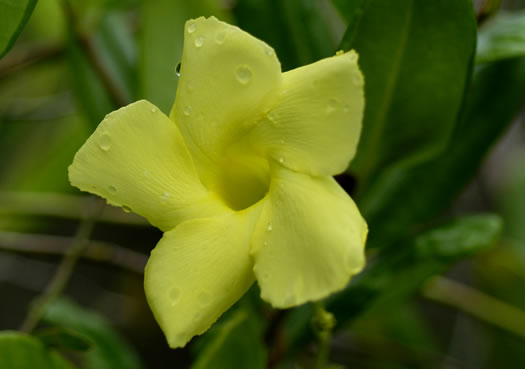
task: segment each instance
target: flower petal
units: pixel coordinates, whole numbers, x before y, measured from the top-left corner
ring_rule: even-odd
[[[203,333],[217,320],[219,316],[238,300],[254,282],[253,265],[250,255],[250,239],[260,207],[253,207],[248,211],[211,218],[190,220],[179,225],[173,230],[166,233],[152,252],[145,271],[145,285],[146,295],[150,306],[171,347],[183,347],[192,337]]]
[[[270,110],[266,117],[253,131],[254,140],[267,149],[270,156],[290,169],[316,175],[333,175],[344,171],[355,154],[360,135],[364,108],[364,80],[357,63],[357,55],[353,50],[290,71],[283,74],[283,83],[281,96],[276,106]]]
[[[254,272],[261,288],[261,297],[276,307],[285,308],[298,305],[308,301],[317,300],[345,287],[351,276],[359,272],[365,264],[364,248],[367,232],[367,225],[352,200],[332,177],[312,177],[280,167],[275,170],[267,201],[255,230],[252,246],[255,263]]]
[[[170,116],[176,121],[186,141],[198,168],[207,166],[206,160],[220,160],[224,151],[234,142],[238,141],[255,122],[274,104],[280,88],[282,76],[279,62],[272,48],[266,44],[238,28],[220,21],[214,17],[200,18],[186,22],[183,54],[181,63],[180,76],[175,103]]]
[[[72,164],[69,168],[69,178],[72,184],[82,190],[96,194],[107,199],[108,203],[133,211],[145,217],[154,225],[163,230],[171,229],[180,222],[189,218],[211,216],[223,213],[225,209],[221,202],[212,194],[206,191],[200,182],[188,151],[176,125],[153,105],[144,99],[109,114],[77,153]]]

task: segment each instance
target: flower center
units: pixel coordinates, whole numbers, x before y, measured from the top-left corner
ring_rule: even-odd
[[[270,179],[270,170],[268,162],[265,158],[254,155],[238,155],[234,156],[227,156],[220,167],[221,169],[216,179],[214,186],[214,190],[230,208],[237,211],[245,209],[256,203],[264,197],[268,191]]]

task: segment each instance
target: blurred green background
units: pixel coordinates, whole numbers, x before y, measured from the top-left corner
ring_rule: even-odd
[[[213,15],[237,25],[274,47],[284,72],[334,54],[337,49],[357,49],[365,76],[367,104],[362,138],[356,159],[338,181],[354,197],[369,224],[368,267],[345,290],[324,302],[338,321],[330,346],[330,362],[348,368],[525,368],[525,135],[523,108],[525,100],[525,1],[417,0],[88,0],[38,0],[31,15],[32,1],[21,1],[30,17],[12,48],[0,60],[0,305],[0,330],[11,331],[21,328],[36,298],[46,289],[95,200],[69,186],[66,169],[78,149],[107,113],[143,97],[168,114],[177,88],[176,66],[182,54],[184,22],[192,17]],[[310,304],[290,311],[275,311],[259,300],[256,286],[209,331],[182,350],[170,350],[148,307],[144,298],[142,271],[148,255],[162,234],[137,216],[107,205],[97,218],[94,229],[61,297],[43,307],[35,338],[80,368],[314,368],[319,349],[311,324],[312,308]],[[14,360],[33,351],[33,342],[0,335],[0,357],[17,351]],[[9,1],[0,0],[0,22],[7,26]],[[68,367],[58,362],[48,368]]]

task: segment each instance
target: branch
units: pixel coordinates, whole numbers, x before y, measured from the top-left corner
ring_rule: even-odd
[[[423,296],[431,300],[450,306],[467,313],[481,320],[512,333],[522,338],[525,338],[525,311],[504,302],[483,292],[449,279],[442,277],[434,277],[425,285],[422,291]]]
[[[0,192],[0,214],[26,214],[44,216],[53,216],[62,218],[79,219],[83,211],[88,205],[90,201],[89,196],[85,196],[57,193],[10,192]],[[127,213],[116,207],[106,205],[97,220],[104,222],[131,225],[148,226],[149,224],[145,219],[132,213]]]
[[[72,238],[68,237],[38,234],[24,234],[0,231],[0,250],[9,251],[20,253],[47,255],[66,255],[72,242]],[[142,274],[147,260],[147,256],[142,254],[111,243],[96,241],[90,241],[81,257],[93,261],[107,263],[135,273]]]
[[[66,286],[78,260],[87,247],[89,238],[93,230],[97,216],[103,211],[104,203],[100,200],[92,197],[92,202],[86,209],[84,217],[80,223],[72,243],[64,257],[55,274],[42,294],[34,302],[26,318],[22,324],[21,330],[25,332],[31,332],[36,326],[40,320],[46,306],[60,295]]]
[[[62,55],[65,49],[64,44],[56,42],[58,43],[51,43],[43,44],[22,49],[20,48],[15,49],[0,61],[0,79],[12,72],[34,64],[40,61],[53,58]]]

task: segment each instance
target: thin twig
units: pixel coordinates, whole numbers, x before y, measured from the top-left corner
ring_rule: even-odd
[[[62,193],[22,192],[0,192],[0,215],[4,213],[11,214],[33,215],[42,216],[51,216],[69,219],[80,219],[82,212],[90,201],[90,197]],[[132,213],[127,213],[118,207],[110,206],[105,206],[97,221],[138,226],[148,226],[149,224],[144,218]]]
[[[93,198],[93,202],[85,211],[85,215],[78,228],[75,236],[69,250],[65,255],[55,274],[49,283],[42,295],[37,298],[32,305],[26,318],[22,324],[21,330],[25,332],[31,332],[36,326],[40,320],[45,307],[60,295],[66,286],[77,262],[87,246],[89,238],[93,230],[97,217],[103,209],[104,203],[98,199]]]
[[[327,367],[330,350],[330,346],[332,335],[332,331],[335,325],[335,319],[332,313],[326,311],[322,303],[322,302],[317,301],[313,303],[314,307],[314,314],[312,322],[314,330],[317,336],[319,341],[316,364],[315,369],[324,369]]]
[[[38,234],[25,234],[0,231],[0,250],[18,253],[22,253],[42,255],[66,255],[72,242],[72,237]],[[147,256],[138,252],[111,243],[98,241],[89,241],[85,251],[81,256],[82,258],[97,262],[108,263],[135,273],[142,274],[147,260]]]
[[[49,59],[62,55],[65,49],[64,44],[60,42],[56,42],[52,43],[42,44],[24,48],[17,48],[13,50],[4,58],[0,62],[0,79],[13,72],[41,61]]]
[[[121,88],[103,60],[97,48],[93,39],[90,35],[83,32],[79,28],[77,18],[73,8],[68,0],[62,0],[62,6],[64,14],[70,29],[82,47],[88,60],[93,67],[95,71],[100,78],[102,83],[113,101],[118,107],[126,106],[131,102],[125,92]]]
[[[483,292],[455,281],[442,277],[434,277],[425,285],[422,292],[423,296],[434,301],[450,306],[467,313],[481,320],[512,333],[522,338],[525,338],[525,311],[504,302]]]

